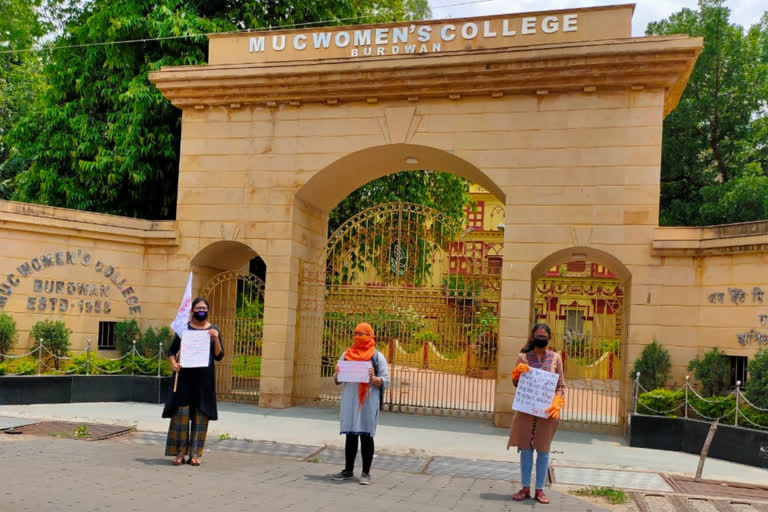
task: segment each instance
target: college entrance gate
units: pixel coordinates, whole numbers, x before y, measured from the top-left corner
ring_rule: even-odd
[[[500,265],[489,268],[487,253],[500,250],[492,244],[467,244],[462,241],[462,223],[428,207],[407,203],[388,203],[366,210],[349,219],[330,238],[320,261],[302,262],[294,378],[294,392],[298,403],[335,403],[340,392],[332,377],[337,360],[351,343],[354,326],[363,321],[371,323],[376,333],[377,349],[385,355],[389,364],[391,383],[385,394],[385,410],[439,415],[488,416],[493,413],[498,347],[498,309],[500,297]]]
[[[613,272],[623,264],[624,300],[623,389],[627,389],[626,369],[655,335],[656,326],[682,324],[698,330],[698,303],[669,309],[700,286],[692,270],[659,261],[667,246],[654,246],[658,220],[662,121],[677,105],[703,42],[687,36],[631,37],[632,5],[457,20],[436,20],[358,27],[319,27],[263,33],[218,34],[210,36],[208,65],[165,68],[150,75],[153,82],[183,112],[177,219],[180,244],[177,253],[158,246],[148,257],[185,271],[197,250],[219,241],[236,241],[250,247],[265,261],[267,269],[259,402],[264,407],[288,407],[310,394],[305,386],[321,386],[323,375],[323,328],[332,310],[325,307],[350,281],[326,282],[328,214],[339,202],[365,183],[397,171],[431,169],[460,175],[494,194],[506,209],[493,408],[495,424],[510,424],[515,389],[509,376],[533,320],[534,287],[544,268],[565,264],[584,253],[591,261],[607,263]],[[405,241],[389,247],[398,281]],[[401,296],[424,293],[417,286],[395,288],[399,308]],[[299,344],[305,329],[317,329],[312,347]],[[395,359],[402,340],[391,336]],[[692,347],[681,347],[681,357],[694,356]],[[667,288],[669,284],[685,288],[675,295]],[[328,337],[327,347],[342,343]]]

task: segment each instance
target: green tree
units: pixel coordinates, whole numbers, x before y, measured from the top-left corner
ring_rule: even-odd
[[[654,339],[652,343],[646,346],[643,350],[640,356],[635,362],[633,368],[633,376],[640,372],[639,382],[648,392],[663,387],[667,382],[671,365],[669,352],[665,349]]]
[[[130,353],[134,347],[133,342],[136,341],[138,345],[142,338],[141,330],[135,318],[115,323],[115,345],[117,350],[123,355]],[[154,339],[155,335],[153,330],[150,336]],[[140,346],[136,349],[140,351]]]
[[[748,364],[749,377],[746,383],[745,388],[747,399],[760,408],[768,409],[768,350],[760,350]]]
[[[725,394],[729,388],[730,380],[730,366],[727,360],[717,347],[715,347],[705,354],[703,358],[697,358],[689,362],[688,370],[694,372],[694,379],[698,382],[702,395],[707,397]]]
[[[34,346],[38,346],[42,344],[43,351],[42,358],[53,359],[54,366],[58,370],[60,365],[59,358],[67,356],[70,346],[69,337],[72,332],[63,321],[43,320],[34,323],[31,328],[30,335],[33,340]]]
[[[398,201],[416,203],[437,209],[449,217],[458,221],[463,217],[466,203],[468,198],[469,182],[463,178],[448,173],[431,171],[403,171],[379,178],[357,189],[340,202],[330,213],[328,233],[331,234],[347,220],[359,212],[379,204]]]
[[[768,54],[765,43],[768,33],[768,23],[764,20],[747,31],[729,22],[730,11],[725,5],[725,0],[699,0],[699,10],[684,9],[661,21],[650,23],[647,29],[649,35],[687,34],[704,38],[704,46],[677,108],[665,119],[662,146],[661,206],[660,223],[664,225],[698,225],[710,222],[727,222],[768,218],[768,210],[759,196],[765,184],[755,182],[755,169],[768,170],[765,165],[766,151],[764,136],[767,132],[765,102],[768,97]],[[751,204],[760,203],[758,208],[735,207],[731,204],[735,195]],[[747,168],[753,162],[762,166]]]
[[[6,313],[2,313],[0,316],[0,361],[3,361],[3,354],[9,354],[17,338],[17,334],[16,323],[10,315]]]
[[[148,80],[148,73],[163,66],[204,64],[207,52],[205,33],[264,27],[278,27],[311,22],[330,24],[388,21],[428,15],[427,0],[273,0],[266,2],[251,0],[129,0],[121,2],[94,0],[70,16],[55,46],[69,46],[46,54],[45,78],[51,84],[33,110],[14,126],[8,137],[20,160],[30,164],[15,177],[13,198],[23,201],[116,214],[154,218],[172,218],[175,213],[181,115]],[[121,40],[141,40],[137,43],[78,46]]]

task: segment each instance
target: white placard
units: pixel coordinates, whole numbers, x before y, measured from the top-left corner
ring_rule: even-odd
[[[210,354],[210,345],[211,337],[208,330],[187,330],[182,333],[180,355],[180,363],[183,368],[208,367]]]
[[[339,369],[339,373],[337,378],[338,382],[366,383],[370,381],[369,370],[372,366],[370,361],[341,361],[338,363]]]
[[[552,403],[559,378],[559,374],[555,373],[531,368],[528,372],[522,373],[517,388],[514,401],[512,406],[513,410],[519,411],[543,418],[548,418],[548,413],[544,412]]]

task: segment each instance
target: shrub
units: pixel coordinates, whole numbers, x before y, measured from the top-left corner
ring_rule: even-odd
[[[665,349],[654,339],[652,343],[646,346],[643,350],[640,356],[635,362],[633,368],[633,376],[640,372],[640,383],[645,389],[652,390],[663,387],[668,379],[671,366],[669,352]]]
[[[747,380],[745,388],[747,399],[760,408],[768,408],[768,350],[760,350],[748,364],[749,379]]]
[[[140,337],[137,344],[137,351],[142,355],[149,358],[156,358],[159,348],[161,342],[165,352],[169,348],[174,335],[173,331],[167,326],[162,327],[156,331],[150,326]]]
[[[673,417],[684,414],[683,408],[675,409],[682,404],[685,398],[684,391],[674,391],[662,389],[656,389],[649,392],[643,393],[638,396],[637,412],[640,414],[655,415],[663,415]]]
[[[70,349],[69,337],[72,332],[63,321],[41,320],[33,324],[29,334],[36,342],[42,339],[42,344],[53,357],[55,368],[59,370],[59,357],[65,357]]]
[[[701,394],[707,397],[724,394],[729,389],[730,377],[730,368],[729,363],[716,346],[711,351],[706,353],[702,360],[697,355],[697,358],[689,362],[688,370],[694,372],[694,378],[698,382]]]
[[[8,364],[7,362],[3,362],[1,363],[0,364],[0,375],[4,375],[8,373]]]
[[[134,339],[138,342],[141,338],[141,331],[137,322],[134,318],[130,320],[116,323],[115,328],[115,344],[121,355],[129,354],[132,349]]]
[[[16,324],[12,317],[8,314],[4,313],[0,315],[0,361],[3,361],[3,354],[9,354],[17,338]]]
[[[37,371],[37,362],[30,360],[21,360],[17,362],[14,373],[18,375],[34,375]]]

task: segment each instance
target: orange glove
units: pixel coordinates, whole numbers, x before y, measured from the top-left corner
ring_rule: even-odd
[[[550,418],[559,419],[560,413],[562,408],[565,404],[564,397],[556,395],[553,399],[552,403],[549,408],[544,411],[547,412]]]
[[[512,375],[513,380],[518,381],[522,373],[527,373],[530,369],[530,368],[527,364],[523,363],[519,363],[513,370]]]

